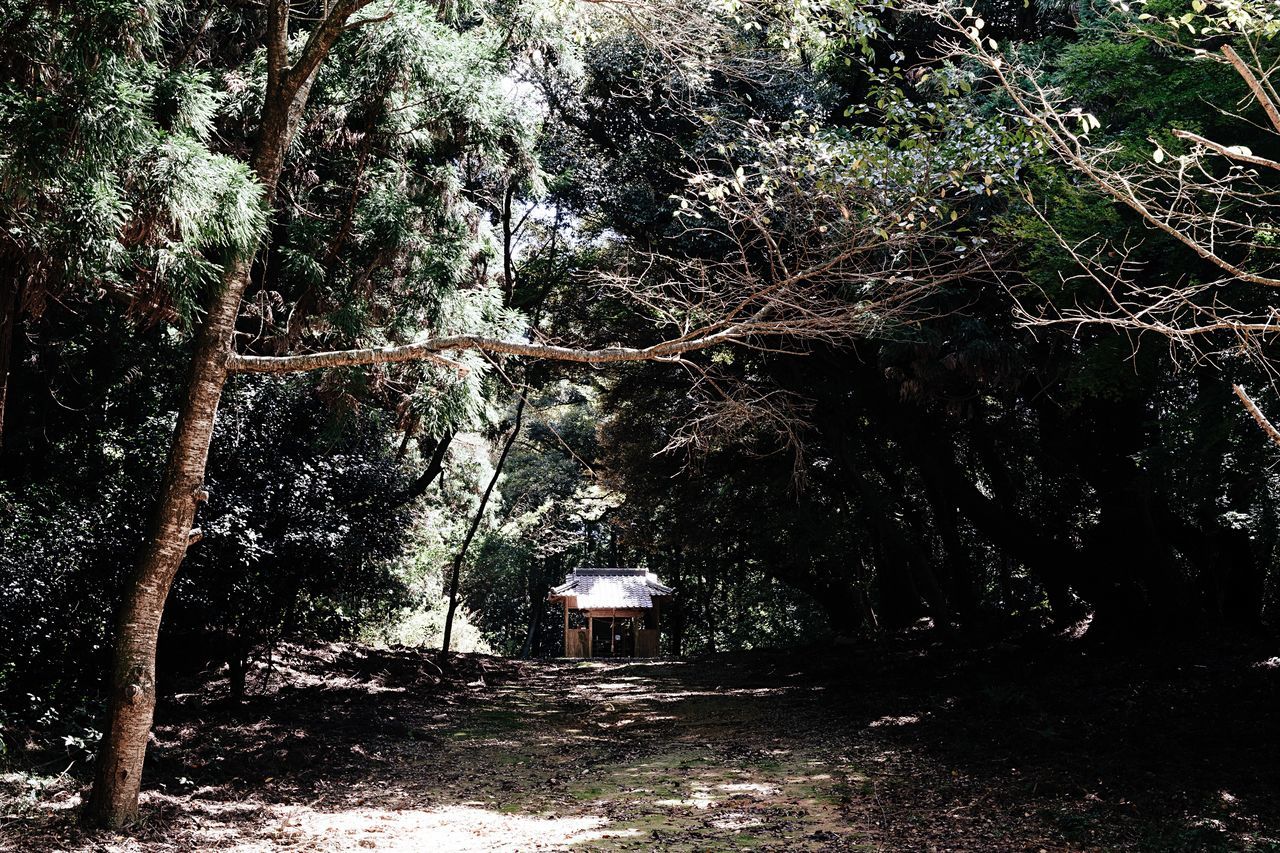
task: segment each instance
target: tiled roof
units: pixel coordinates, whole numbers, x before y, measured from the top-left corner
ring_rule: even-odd
[[[642,568],[579,568],[566,576],[565,583],[552,589],[551,598],[576,597],[576,609],[614,609],[653,608],[653,596],[671,596],[673,589],[661,583],[655,574]]]

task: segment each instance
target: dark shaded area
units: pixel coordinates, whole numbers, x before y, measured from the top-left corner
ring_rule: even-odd
[[[184,785],[219,787],[229,795],[251,791],[270,778],[275,796],[310,798],[326,788],[341,787],[367,775],[381,750],[398,741],[438,742],[440,724],[423,723],[426,712],[454,707],[521,673],[520,663],[481,655],[454,655],[446,678],[432,657],[418,649],[376,649],[350,644],[306,648],[292,645],[281,649],[279,664],[260,663],[250,692],[241,704],[222,701],[204,684],[199,692],[179,695],[167,710],[158,715],[155,747],[148,766],[158,785],[180,788]]]
[[[632,849],[749,843],[755,849],[1266,851],[1280,846],[1280,749],[1271,733],[1280,689],[1280,663],[1256,643],[1164,646],[1122,651],[1063,637],[956,649],[921,631],[888,645],[715,655],[695,660],[583,666],[523,663],[481,656],[458,656],[445,682],[424,652],[343,645],[285,648],[272,677],[250,676],[249,696],[241,707],[209,701],[224,685],[210,681],[162,706],[149,767],[147,818],[138,843],[147,851],[183,849],[216,830],[272,847],[292,825],[305,834],[315,822],[338,821],[346,835],[330,840],[336,849],[358,849],[359,839],[410,844],[483,815],[495,849],[509,849],[521,820],[602,821],[607,834],[564,849]],[[29,841],[26,849],[80,849],[52,841],[67,831],[68,812],[36,807],[5,829]],[[462,837],[443,835],[442,850]]]
[[[935,809],[977,812],[991,807],[1005,811],[1009,826],[1017,825],[1019,808],[1046,822],[1071,849],[1204,850],[1275,850],[1280,844],[1280,747],[1274,738],[1276,710],[1280,701],[1280,660],[1270,656],[1275,647],[1252,643],[1159,645],[1123,652],[1078,641],[1058,640],[953,651],[920,641],[904,643],[885,657],[860,658],[840,698],[843,711],[875,732],[871,739],[900,753],[894,762],[905,778],[882,794],[901,820],[889,822],[891,836],[910,838],[911,814]],[[924,765],[943,771],[922,786],[911,781]]]

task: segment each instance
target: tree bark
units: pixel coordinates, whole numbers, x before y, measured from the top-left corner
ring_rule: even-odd
[[[207,306],[206,319],[197,332],[192,360],[175,430],[146,541],[125,592],[117,618],[106,733],[97,760],[96,777],[84,817],[89,824],[118,829],[136,820],[142,769],[155,707],[155,666],[157,639],[166,598],[192,537],[192,524],[199,504],[208,496],[203,485],[209,446],[232,351],[233,335],[243,293],[250,279],[256,249],[250,249],[231,260]],[[263,189],[261,204],[270,211],[283,163],[306,104],[315,73],[347,25],[347,19],[370,0],[339,3],[311,33],[295,65],[288,66],[289,0],[273,0],[268,4],[267,89],[251,166]]]
[[[402,345],[279,356],[231,355],[230,371],[240,373],[288,373],[336,367],[399,363],[430,360],[465,374],[465,367],[438,354],[450,350],[476,350],[491,353],[587,364],[674,360],[680,355],[710,348],[722,344],[741,342],[755,332],[751,324],[729,324],[705,335],[677,338],[641,348],[616,346],[587,349],[463,334],[430,339]]]
[[[155,705],[155,653],[163,607],[176,572],[185,555],[197,506],[204,497],[203,483],[209,443],[226,374],[226,356],[250,262],[242,258],[232,263],[224,277],[223,294],[216,300],[198,337],[187,385],[148,538],[127,588],[117,620],[109,705],[110,720],[98,759],[97,773],[86,815],[89,823],[119,829],[137,817],[141,772]]]

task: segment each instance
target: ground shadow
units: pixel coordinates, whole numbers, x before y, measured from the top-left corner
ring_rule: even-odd
[[[463,657],[445,680],[422,652],[341,645],[291,649],[250,683],[257,691],[240,707],[224,702],[225,684],[215,679],[170,697],[160,711],[147,782],[146,821],[133,839],[79,836],[71,823],[74,795],[16,821],[24,849],[163,851],[187,849],[430,850],[628,849],[699,850],[1272,850],[1276,845],[1279,755],[1272,733],[1280,673],[1255,646],[1117,652],[1060,640],[952,651],[921,636],[887,646],[726,655],[701,660],[530,664],[478,656]]]

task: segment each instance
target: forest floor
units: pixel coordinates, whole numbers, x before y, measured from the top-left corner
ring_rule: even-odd
[[[522,662],[476,656],[462,657],[453,678],[441,682],[424,652],[343,645],[288,649],[245,704],[230,707],[216,699],[226,682],[211,682],[163,701],[149,763],[143,822],[133,835],[84,834],[73,823],[83,785],[73,778],[10,773],[0,785],[0,849],[30,851],[406,851],[639,850],[910,851],[1280,851],[1280,662],[1250,647],[1112,652],[1059,640],[948,651],[918,638],[888,647],[722,655],[694,661]]]

